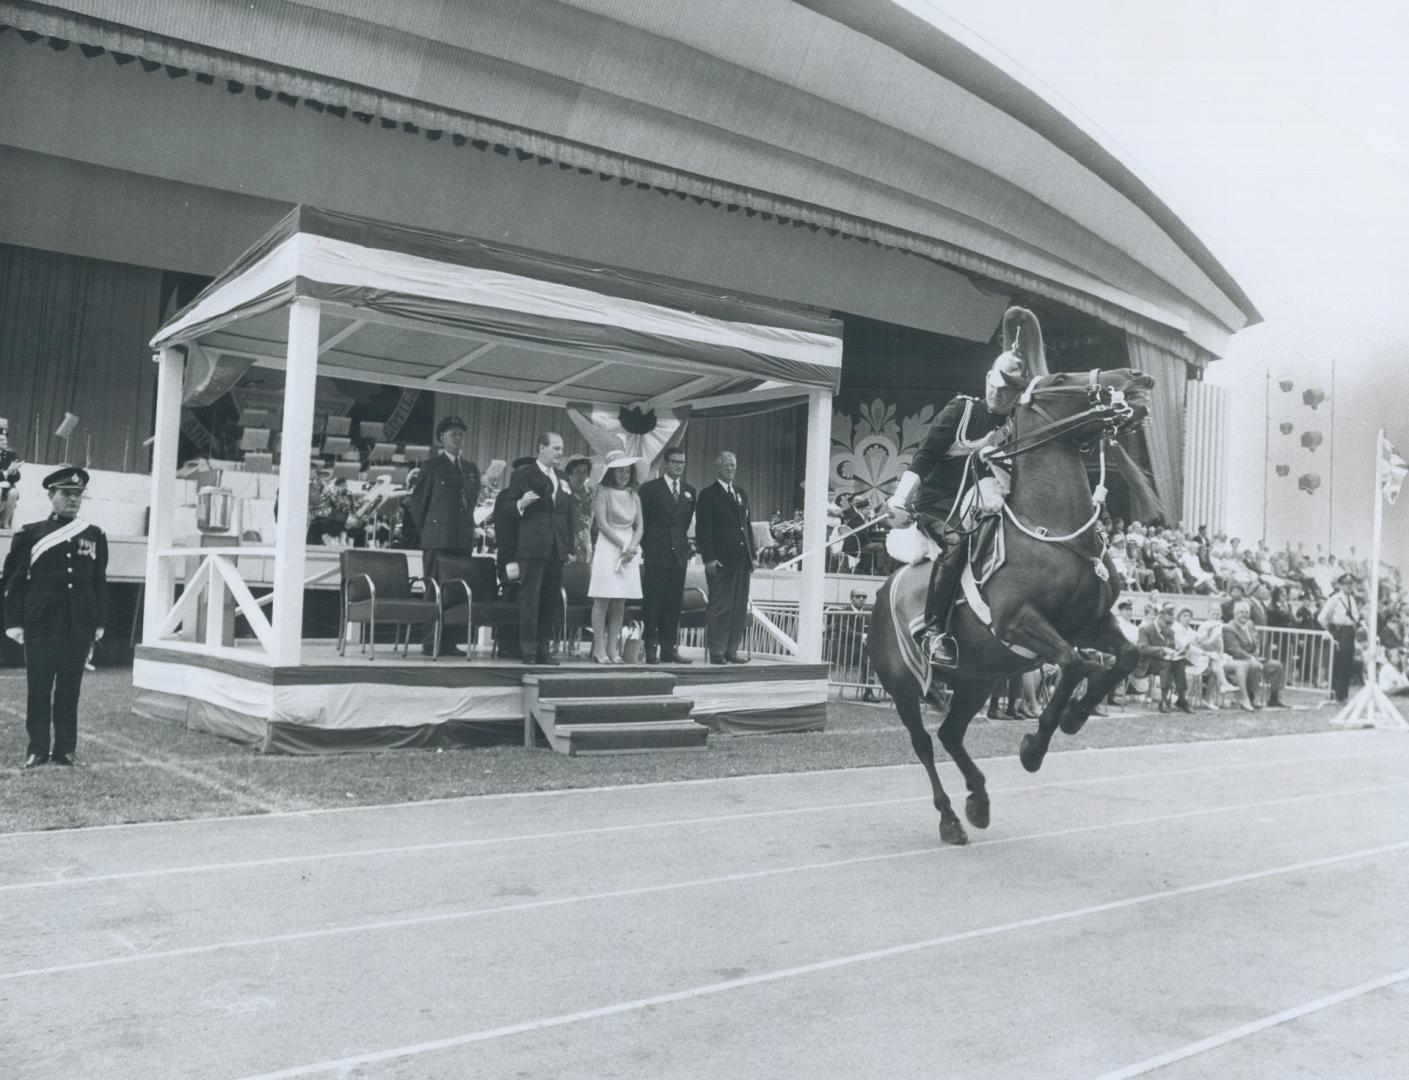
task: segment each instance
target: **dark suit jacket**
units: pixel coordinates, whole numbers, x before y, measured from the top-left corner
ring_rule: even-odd
[[[516,469],[505,492],[512,507],[527,491],[534,491],[540,497],[519,516],[515,548],[515,559],[558,559],[565,562],[574,551],[573,522],[575,501],[568,483],[561,473],[554,470],[557,486],[555,502],[552,483],[535,463]]]
[[[92,641],[96,630],[106,626],[108,607],[106,572],[108,549],[104,532],[96,526],[53,515],[43,521],[30,523],[15,533],[4,567],[5,600],[4,611],[6,628],[23,627],[27,643],[45,641]],[[67,529],[67,538],[59,540],[46,539]]]
[[[739,501],[730,498],[722,484],[715,482],[705,487],[698,495],[695,527],[696,545],[705,564],[718,560],[724,569],[746,569],[751,567],[755,551],[747,493],[738,484],[733,485]]]
[[[680,485],[681,497],[677,500],[672,496],[665,478],[658,478],[641,485],[639,493],[641,499],[644,530],[641,548],[645,564],[687,566],[690,552],[688,530],[695,514],[696,498],[695,489],[682,481]]]
[[[1148,661],[1158,661],[1163,659],[1161,652],[1164,648],[1173,649],[1177,647],[1172,630],[1165,632],[1154,622],[1140,625],[1136,641],[1142,659]]]
[[[480,476],[476,465],[461,458],[458,466],[438,449],[423,465],[408,503],[408,508],[419,533],[422,550],[452,549],[468,553],[474,548],[474,526],[473,513],[479,496]]]
[[[495,535],[496,564],[501,588],[510,583],[506,572],[508,564],[516,561],[517,540],[519,525],[519,515],[512,499],[508,497],[508,489],[503,489],[496,495],[493,510],[493,522]]]

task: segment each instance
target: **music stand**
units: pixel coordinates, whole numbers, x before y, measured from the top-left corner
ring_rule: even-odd
[[[349,451],[352,447],[351,439],[345,436],[338,436],[328,435],[323,441],[322,452],[326,455],[338,455]]]
[[[244,458],[244,470],[248,472],[260,472],[267,473],[272,472],[273,454],[265,452],[248,452]]]
[[[375,443],[382,442],[385,438],[385,424],[380,422],[359,421],[359,436],[362,441]]]
[[[430,449],[428,445],[417,445],[407,444],[404,449],[404,454],[408,462],[419,463],[423,462],[428,458]]]
[[[379,466],[369,466],[366,475],[366,480],[368,484],[375,484],[384,477],[394,481],[395,469],[391,466]]]
[[[268,422],[270,414],[267,409],[248,407],[242,410],[237,421],[237,426],[244,428],[265,428],[270,426]]]
[[[270,449],[270,429],[259,427],[245,427],[241,436],[240,449],[247,452],[254,451],[264,451]]]
[[[373,462],[384,463],[388,463],[392,462],[394,453],[396,448],[396,444],[384,442],[376,442],[369,453],[369,460]]]
[[[501,484],[507,471],[507,461],[500,459],[493,459],[483,474],[482,481],[485,486]]]
[[[351,429],[351,421],[350,417],[328,415],[326,422],[325,434],[331,436],[349,436]]]
[[[361,472],[360,463],[356,461],[336,461],[333,466],[333,479],[342,479],[353,480],[358,478]]]

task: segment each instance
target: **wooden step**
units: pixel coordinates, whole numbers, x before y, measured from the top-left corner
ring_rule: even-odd
[[[636,724],[599,724],[571,725],[555,728],[550,740],[556,750],[570,755],[636,753],[705,748],[709,732],[706,727],[688,719],[660,722],[648,725]]]
[[[665,672],[621,672],[608,670],[601,674],[563,673],[525,674],[524,685],[535,689],[538,698],[566,698],[655,696],[670,695],[677,681],[672,674]]]
[[[687,719],[693,708],[693,701],[668,694],[660,695],[620,697],[552,697],[540,696],[535,703],[535,710],[541,722],[551,723],[555,726],[597,724],[650,724]]]

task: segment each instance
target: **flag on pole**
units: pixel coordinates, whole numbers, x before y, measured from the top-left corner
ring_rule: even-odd
[[[1388,505],[1392,506],[1409,471],[1409,466],[1381,429],[1379,436],[1379,452],[1378,456],[1381,490]]]

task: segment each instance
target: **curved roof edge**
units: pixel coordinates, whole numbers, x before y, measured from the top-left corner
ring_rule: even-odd
[[[1248,327],[1264,321],[1261,313],[1225,267],[1174,210],[1120,158],[1041,95],[955,37],[890,0],[792,0],[798,4],[885,45],[1023,123],[1076,160],[1150,217],[1245,314]]]

